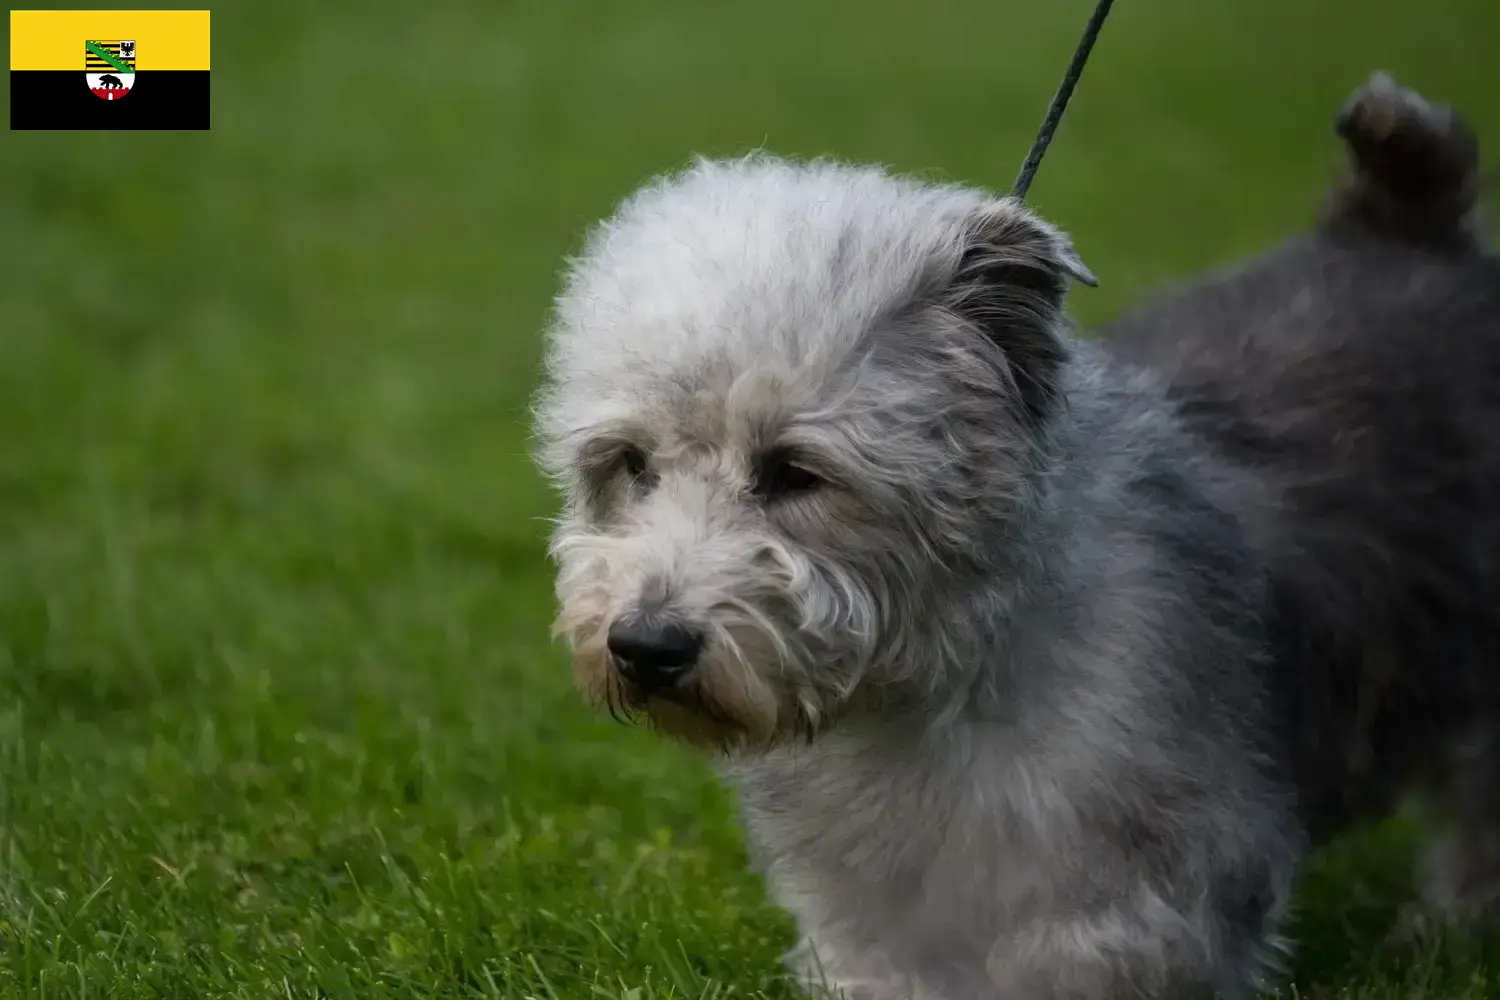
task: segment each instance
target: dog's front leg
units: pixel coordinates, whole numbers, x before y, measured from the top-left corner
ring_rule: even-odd
[[[1141,884],[1107,904],[1081,909],[1066,909],[1031,920],[996,942],[986,958],[986,974],[993,987],[988,996],[1000,1000],[1149,1000],[1246,1000],[1259,994],[1282,946],[1273,931],[1280,908],[1269,894],[1205,890],[1196,899],[1189,891],[1172,893],[1189,905],[1176,905],[1149,884]]]
[[[1264,989],[1281,946],[1274,932],[1278,907],[1269,895],[1204,890],[1189,906],[1175,906],[1151,887],[1121,892],[1119,901],[1090,908],[1064,905],[993,934],[988,949],[963,928],[904,925],[887,936],[856,942],[838,937],[806,938],[788,957],[788,964],[810,996],[838,1000],[1212,1000],[1250,1000]]]

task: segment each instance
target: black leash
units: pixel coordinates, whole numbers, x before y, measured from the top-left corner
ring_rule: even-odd
[[[1034,141],[1011,192],[1012,196],[1024,200],[1037,169],[1059,123],[1114,0],[1099,0],[1068,68],[1052,101],[1037,137]]]

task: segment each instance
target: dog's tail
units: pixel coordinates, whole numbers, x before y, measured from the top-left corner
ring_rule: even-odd
[[[1343,140],[1351,158],[1350,174],[1332,193],[1322,215],[1323,228],[1333,231],[1355,228],[1418,243],[1439,246],[1471,245],[1479,238],[1477,212],[1479,193],[1479,145],[1475,133],[1452,108],[1434,104],[1379,71],[1349,98],[1337,117],[1336,132]]]

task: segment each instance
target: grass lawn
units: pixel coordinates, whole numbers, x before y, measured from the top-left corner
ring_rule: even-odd
[[[259,0],[216,8],[212,133],[9,133],[0,162],[0,997],[88,997],[789,997],[776,963],[791,929],[746,870],[729,798],[695,755],[597,718],[574,701],[563,656],[546,636],[552,605],[543,541],[552,500],[527,460],[526,407],[555,270],[586,224],[646,177],[698,152],[831,153],[1007,187],[1088,13],[1085,0],[906,3],[888,0],[386,2]],[[1069,228],[1103,285],[1074,299],[1079,318],[1097,322],[1171,277],[1258,249],[1303,223],[1338,160],[1329,125],[1336,106],[1376,66],[1464,108],[1500,158],[1500,7],[1492,0],[1128,0],[1118,5],[1032,194],[1040,209]],[[1420,956],[1380,948],[1385,922],[1404,895],[1416,830],[1400,825],[1364,833],[1319,861],[1304,887],[1296,977],[1303,996],[1451,1000],[1500,996],[1500,949],[1452,942]]]

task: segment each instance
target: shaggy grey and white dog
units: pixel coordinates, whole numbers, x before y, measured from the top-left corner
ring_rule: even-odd
[[[700,164],[640,191],[591,236],[559,298],[537,419],[544,463],[566,493],[554,540],[561,614],[582,691],[593,701],[714,749],[740,790],[752,847],[802,930],[793,968],[859,999],[1250,997],[1273,972],[1292,881],[1306,852],[1351,820],[1380,812],[1415,781],[1437,792],[1453,824],[1430,897],[1450,907],[1490,904],[1500,889],[1497,793],[1500,645],[1500,262],[1481,249],[1471,220],[1477,152],[1471,132],[1451,113],[1376,77],[1339,117],[1356,169],[1313,236],[1127,319],[1105,343],[1076,338],[1062,319],[1066,282],[1093,280],[1066,237],[1013,200],[834,163],[793,164],[765,156]]]

